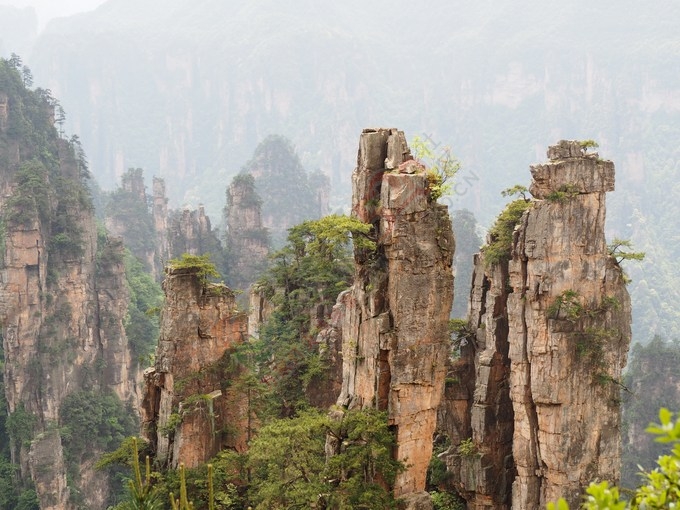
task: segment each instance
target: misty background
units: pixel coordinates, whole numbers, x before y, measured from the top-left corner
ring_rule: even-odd
[[[256,146],[270,134],[281,135],[291,140],[306,170],[323,172],[332,180],[331,209],[347,211],[359,132],[365,127],[392,126],[452,148],[462,164],[455,195],[444,200],[452,210],[469,209],[483,228],[489,226],[504,204],[500,191],[515,184],[529,184],[529,164],[544,161],[547,146],[561,139],[595,139],[601,156],[616,163],[617,190],[608,197],[608,236],[631,239],[636,249],[647,253],[644,263],[628,265],[634,309],[634,341],[647,342],[657,333],[669,338],[680,338],[680,282],[674,262],[680,255],[679,217],[680,105],[680,4],[660,0],[652,6],[630,1],[516,3],[496,0],[415,3],[402,1],[340,2],[252,0],[248,1],[185,1],[0,1],[0,54],[19,53],[34,75],[34,86],[49,88],[66,110],[65,132],[79,135],[97,183],[111,190],[128,167],[142,167],[148,180],[153,175],[165,178],[172,207],[203,204],[215,223],[220,223],[226,186],[251,157]]]

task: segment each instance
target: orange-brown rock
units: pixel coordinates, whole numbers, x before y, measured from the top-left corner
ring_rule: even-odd
[[[197,273],[197,268],[168,268],[164,285],[166,298],[161,317],[161,330],[155,366],[145,372],[146,387],[142,408],[142,418],[147,436],[155,447],[157,459],[161,464],[176,467],[181,463],[189,467],[194,467],[208,460],[224,447],[231,447],[240,451],[245,448],[249,433],[247,400],[227,385],[234,372],[229,356],[232,349],[246,340],[248,318],[237,310],[233,293],[224,285],[203,283]]]
[[[449,431],[454,443],[446,458],[456,486],[473,509],[499,508],[537,509],[564,496],[575,508],[585,488],[592,480],[618,481],[620,460],[620,422],[619,383],[630,340],[631,308],[621,269],[605,244],[605,193],[614,188],[614,165],[586,152],[577,141],[562,141],[548,150],[549,162],[531,167],[533,201],[514,230],[512,246],[506,261],[487,263],[483,255],[477,256],[470,304],[469,333],[454,368],[461,378],[441,414],[449,423],[441,428]],[[465,449],[460,446],[464,439],[472,440]]]
[[[139,399],[136,388],[141,375],[135,368],[123,325],[129,301],[122,258],[122,243],[112,239],[99,248],[100,255],[107,260],[106,268],[98,267],[96,253],[98,247],[94,214],[87,202],[56,194],[52,180],[67,179],[75,194],[81,185],[73,152],[65,141],[59,139],[59,167],[44,176],[49,198],[41,212],[29,208],[17,210],[10,197],[18,192],[11,171],[4,170],[0,175],[7,193],[2,199],[7,221],[0,288],[0,317],[3,326],[4,370],[4,388],[9,413],[27,413],[35,425],[27,432],[31,441],[12,441],[12,459],[20,468],[21,479],[33,481],[42,508],[67,509],[72,507],[67,483],[63,443],[59,427],[51,428],[50,424],[61,424],[61,406],[68,396],[85,388],[111,389],[121,401],[137,406]],[[91,463],[81,465],[70,483],[77,489],[89,509],[106,508],[107,476],[96,476]],[[63,225],[70,225],[68,243],[58,244],[56,232]],[[85,485],[83,481],[95,478],[98,482]]]
[[[356,276],[352,288],[339,296],[337,316],[334,321],[342,335],[343,353],[343,383],[338,405],[354,408],[372,407],[387,411],[397,442],[395,456],[407,466],[395,481],[394,494],[422,505],[425,482],[427,468],[431,457],[437,410],[443,392],[449,341],[447,328],[453,290],[452,260],[454,244],[447,208],[431,201],[424,169],[416,164],[413,173],[399,173],[399,166],[412,158],[403,133],[395,129],[367,129],[361,134],[357,168],[353,175],[353,214],[361,220],[374,224],[377,243],[376,251],[356,250]]]
[[[537,190],[546,188],[568,195],[539,201],[524,216],[516,234],[509,270],[510,285],[513,291],[508,298],[509,336],[511,367],[511,396],[515,413],[513,452],[517,472],[512,495],[514,508],[542,508],[548,502],[564,497],[575,507],[584,488],[592,480],[618,481],[620,465],[620,412],[619,385],[630,342],[631,307],[621,268],[609,253],[605,241],[605,192],[614,189],[614,164],[582,152],[578,143],[566,141],[549,150],[550,162],[532,167],[532,193],[550,198]],[[569,158],[564,153],[564,146],[570,149]]]

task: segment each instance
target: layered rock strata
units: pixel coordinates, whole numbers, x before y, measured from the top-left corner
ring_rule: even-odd
[[[251,415],[246,398],[228,384],[238,376],[238,368],[230,361],[230,354],[235,347],[245,341],[247,332],[247,316],[237,311],[233,293],[225,285],[204,283],[198,274],[199,268],[167,269],[164,287],[166,298],[161,317],[161,329],[155,366],[145,371],[145,388],[142,410],[143,429],[156,451],[156,460],[162,464],[175,468],[181,463],[188,467],[195,467],[207,461],[226,446],[243,452],[250,433],[249,419]]]
[[[98,247],[93,207],[85,193],[74,151],[64,140],[56,140],[59,151],[58,167],[49,171],[35,164],[16,160],[21,172],[32,172],[41,177],[40,193],[25,188],[25,182],[19,182],[11,167],[2,169],[2,213],[6,223],[0,277],[0,314],[4,350],[3,379],[9,419],[23,424],[10,436],[12,461],[19,466],[19,477],[34,484],[42,510],[74,508],[69,488],[76,488],[83,503],[94,510],[106,507],[107,480],[104,474],[95,472],[93,464],[72,458],[70,468],[73,475],[68,488],[65,448],[59,425],[64,425],[61,410],[65,399],[75,393],[93,390],[98,393],[114,392],[120,401],[136,406],[140,400],[136,390],[139,375],[135,368],[124,327],[129,299],[122,260],[122,244],[117,239],[108,239],[104,245]],[[33,209],[22,204],[40,203],[41,197],[43,206]],[[66,182],[68,187],[57,189],[59,182]]]
[[[377,244],[376,251],[356,250],[356,276],[352,288],[339,296],[334,322],[342,336],[343,372],[342,391],[336,403],[350,409],[371,407],[387,411],[397,444],[395,454],[407,466],[395,481],[394,494],[412,501],[430,500],[424,494],[426,473],[432,450],[432,439],[436,421],[436,412],[443,391],[449,340],[447,328],[453,293],[452,258],[455,245],[447,208],[431,200],[425,168],[413,161],[403,133],[395,129],[367,129],[361,134],[357,168],[353,175],[353,216],[374,225]]]
[[[630,341],[631,307],[621,268],[608,250],[604,237],[605,193],[614,189],[614,164],[584,150],[578,142],[564,141],[548,149],[549,162],[531,167],[533,200],[515,227],[510,251],[505,259],[489,260],[489,251],[477,257],[470,305],[469,330],[456,365],[460,373],[474,378],[457,381],[456,397],[444,407],[444,414],[454,415],[448,430],[455,442],[446,460],[460,492],[467,498],[469,509],[496,508],[539,509],[563,496],[576,508],[586,485],[593,480],[618,481],[620,460],[620,380]]]

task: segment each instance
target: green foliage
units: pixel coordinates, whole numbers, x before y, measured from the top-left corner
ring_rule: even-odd
[[[581,302],[581,298],[577,291],[569,289],[562,292],[547,309],[547,316],[552,319],[562,319],[574,322],[580,319],[583,315],[585,311],[584,307]]]
[[[125,438],[135,431],[137,426],[130,411],[123,405],[114,393],[102,393],[95,391],[77,391],[67,396],[64,400],[60,409],[60,418],[61,434],[68,462],[76,463],[93,455],[98,451],[111,451],[117,448]],[[87,442],[82,441],[85,437],[89,438]]]
[[[611,243],[607,245],[608,249],[609,255],[615,258],[617,263],[620,263],[624,260],[634,260],[639,261],[643,260],[645,256],[645,252],[632,252],[632,243],[630,240],[626,240],[615,238]]]
[[[198,255],[193,255],[185,253],[178,259],[173,259],[168,262],[168,266],[173,270],[184,269],[188,269],[195,273],[202,285],[206,285],[210,279],[219,279],[221,276],[210,259],[210,254]]]
[[[133,353],[137,361],[144,360],[154,351],[158,339],[159,331],[159,320],[155,311],[161,308],[164,296],[161,286],[146,271],[143,265],[127,250],[124,259],[126,279],[130,295],[130,300],[124,324],[126,335]]]
[[[604,368],[604,345],[614,337],[615,331],[609,329],[597,328],[586,328],[585,332],[577,334],[576,353],[578,357],[586,361],[594,368]]]
[[[286,246],[272,255],[271,267],[259,283],[260,288],[270,293],[275,309],[265,324],[261,327],[259,340],[253,343],[255,362],[271,379],[272,401],[278,402],[278,411],[272,410],[275,415],[290,416],[299,408],[305,406],[305,391],[307,386],[322,376],[325,366],[314,341],[310,313],[320,307],[331,307],[339,293],[350,285],[354,270],[350,247],[352,243],[359,249],[373,250],[376,243],[370,238],[371,226],[349,217],[332,215],[318,220],[305,222],[290,229]]]
[[[463,456],[466,457],[472,456],[477,454],[478,450],[472,438],[468,438],[461,441],[457,448],[458,453]]]
[[[33,438],[34,428],[36,424],[37,420],[36,416],[26,410],[23,403],[19,403],[16,409],[7,416],[5,424],[7,432],[15,445],[19,445],[28,446]]]
[[[368,410],[364,411],[348,411],[337,421],[317,411],[302,412],[298,418],[276,420],[261,429],[257,437],[251,444],[248,463],[251,472],[252,482],[249,492],[250,501],[256,509],[307,507],[328,508],[392,508],[396,505],[391,493],[380,484],[380,479],[391,484],[402,466],[391,457],[394,438],[387,426],[385,414]],[[326,461],[325,449],[326,434],[331,434],[337,446],[335,454]]]
[[[680,416],[676,415],[663,407],[659,412],[659,424],[650,424],[646,431],[655,436],[657,442],[665,444],[672,444],[671,453],[658,457],[656,469],[641,472],[642,483],[633,493],[629,502],[622,500],[618,488],[610,485],[607,481],[591,483],[587,489],[581,509],[590,510],[635,510],[676,508],[680,502]],[[551,503],[547,506],[548,510],[568,510],[569,506],[564,499],[560,499],[557,504]]]
[[[489,231],[489,242],[481,248],[484,255],[486,265],[491,266],[509,260],[511,253],[513,232],[525,211],[531,207],[532,202],[528,202],[523,199],[518,199],[508,204]]]
[[[6,220],[11,227],[30,227],[33,221],[38,220],[48,223],[50,215],[50,204],[52,197],[47,169],[43,163],[36,158],[21,164],[15,176],[15,183],[14,192],[4,206]]]
[[[428,468],[426,480],[427,488],[437,488],[446,482],[450,477],[450,472],[448,472],[446,464],[439,456],[441,453],[445,452],[450,448],[451,444],[450,438],[444,434],[436,434],[433,446],[433,451]]]
[[[434,510],[465,510],[467,507],[465,500],[458,495],[453,493],[440,491],[430,492],[430,495]]]
[[[515,185],[502,191],[501,194],[504,197],[515,197],[525,199],[523,200],[528,201],[531,199],[528,195],[529,191],[527,187],[522,185]]]
[[[583,140],[578,142],[581,148],[586,152],[590,149],[595,149],[599,147],[598,143],[591,139],[586,139],[588,140]]]
[[[170,492],[170,498],[171,506],[173,510],[194,510],[194,504],[188,501],[185,473],[185,469],[184,464],[180,464],[179,471],[180,481],[180,485],[179,498],[175,501],[174,495]]]
[[[423,163],[427,168],[428,187],[431,199],[436,201],[443,196],[451,194],[452,188],[452,184],[451,180],[457,173],[460,169],[461,165],[459,161],[453,156],[449,147],[445,147],[437,152],[430,140],[415,136],[410,145],[416,159]]]
[[[146,455],[145,464],[145,477],[142,479],[139,461],[139,456],[136,438],[131,438],[132,451],[130,453],[130,458],[133,470],[134,478],[128,481],[128,493],[126,501],[116,507],[116,510],[161,510],[166,507],[162,503],[160,496],[154,487],[152,483],[150,464],[150,458]]]
[[[130,168],[121,178],[123,185],[109,195],[105,208],[105,215],[115,223],[124,226],[123,235],[125,244],[135,256],[142,260],[146,260],[147,254],[154,251],[156,234],[153,220],[146,199],[141,199],[138,192],[133,191],[138,185],[140,181],[143,187],[143,171],[139,168]]]
[[[573,198],[579,195],[579,189],[577,185],[571,184],[567,184],[565,185],[561,185],[559,189],[550,193],[546,196],[546,200],[553,202],[558,202],[562,203],[569,199]]]
[[[452,337],[452,348],[455,352],[462,344],[474,339],[475,333],[466,319],[449,319],[449,331]]]

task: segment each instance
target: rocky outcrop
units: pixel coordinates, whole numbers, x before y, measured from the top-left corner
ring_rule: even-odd
[[[452,446],[443,456],[453,477],[455,489],[467,500],[469,509],[509,509],[511,487],[515,473],[512,454],[514,415],[510,394],[510,372],[507,301],[511,289],[507,285],[508,277],[507,262],[487,267],[483,255],[475,255],[475,261],[470,299],[468,328],[458,333],[459,347],[458,357],[453,361],[447,378],[446,399],[440,410],[441,431],[450,439]]]
[[[197,210],[185,209],[178,211],[171,211],[169,215],[167,236],[169,251],[164,259],[171,258],[177,258],[186,253],[194,255],[201,255],[209,253],[215,257],[220,255],[222,249],[218,236],[212,228],[210,219],[205,213],[204,206],[199,206]]]
[[[357,168],[353,175],[353,214],[360,220],[374,224],[377,246],[376,251],[356,250],[356,277],[351,290],[340,295],[334,322],[342,335],[343,373],[342,390],[337,403],[350,409],[372,407],[387,411],[396,439],[396,457],[407,465],[395,482],[394,494],[420,503],[432,450],[432,439],[435,428],[436,412],[443,392],[449,341],[447,328],[453,290],[452,260],[454,244],[447,208],[431,200],[424,168],[413,161],[403,133],[394,129],[367,129],[361,134]]]
[[[143,430],[156,450],[156,459],[161,465],[176,467],[181,463],[188,467],[194,467],[207,461],[222,448],[229,447],[240,451],[244,450],[251,431],[250,422],[251,413],[247,399],[230,386],[238,374],[238,366],[231,361],[230,354],[235,347],[245,341],[247,330],[247,316],[237,311],[233,293],[225,285],[204,283],[198,274],[199,268],[170,268],[167,271],[164,287],[166,298],[161,317],[161,331],[154,367],[145,371],[145,392],[142,407]]]
[[[3,499],[7,505],[26,488],[34,486],[41,509],[70,510],[77,507],[98,510],[107,508],[108,475],[94,470],[94,458],[117,439],[116,434],[133,434],[134,418],[126,416],[122,425],[114,414],[124,415],[124,405],[138,406],[136,373],[123,324],[127,316],[129,297],[120,241],[97,234],[84,154],[76,136],[69,141],[60,138],[54,126],[55,100],[47,90],[22,88],[20,72],[0,61],[0,104],[4,104],[8,130],[0,128],[0,323],[2,327],[2,386],[4,397],[1,424],[8,437],[9,448],[0,452],[4,458],[8,452],[17,473],[3,479],[14,486],[4,488]],[[86,402],[101,413],[89,413],[79,404],[75,414],[69,412],[69,404]],[[102,434],[86,439],[78,429],[97,429]]]
[[[226,243],[228,254],[229,283],[233,288],[242,289],[247,289],[261,273],[265,269],[267,257],[269,252],[269,237],[267,229],[262,226],[261,209],[262,202],[256,192],[254,178],[248,174],[241,174],[234,178],[227,190],[226,225]]]
[[[19,465],[21,479],[33,481],[42,509],[69,509],[73,505],[67,485],[65,445],[58,426],[69,426],[61,412],[63,403],[69,396],[86,388],[102,392],[113,391],[121,402],[138,403],[137,376],[123,325],[126,316],[128,301],[120,240],[99,249],[108,264],[102,272],[98,272],[97,239],[94,213],[79,176],[79,171],[73,152],[65,141],[59,140],[60,167],[50,172],[35,163],[23,164],[20,171],[43,179],[40,190],[28,189],[20,176],[16,181],[10,172],[2,177],[11,193],[3,197],[3,209],[6,227],[0,294],[4,357],[4,388],[10,417],[24,424],[21,430],[22,437],[12,437],[12,460]],[[92,479],[93,465],[78,464],[82,460],[75,456],[68,467],[73,475],[69,486],[77,489],[90,509],[106,508],[107,477],[97,476],[98,483],[85,486],[80,484],[84,478]],[[33,210],[22,202],[30,192],[38,202],[43,192],[46,201]]]
[[[144,262],[145,266],[159,281],[162,277],[164,263],[185,253],[196,255],[210,254],[217,266],[223,267],[223,250],[217,232],[212,228],[210,219],[201,205],[196,209],[169,210],[164,179],[154,178],[152,194],[148,195],[146,191],[142,169],[130,169],[121,177],[121,187],[110,195],[106,210],[105,225],[112,234],[122,237],[126,245],[137,258]]]
[[[453,414],[456,426],[448,428],[456,442],[446,458],[449,470],[453,472],[456,486],[468,501],[468,508],[504,508],[539,509],[562,496],[577,507],[585,486],[594,479],[618,481],[620,461],[620,415],[619,384],[630,340],[631,309],[622,271],[604,243],[605,193],[614,189],[614,165],[586,152],[578,142],[563,141],[548,150],[549,162],[531,167],[533,201],[516,224],[508,257],[489,260],[490,249],[476,258],[468,330],[457,366],[470,378],[457,381],[458,413],[452,412],[457,402],[448,402],[445,411]]]
[[[513,248],[513,258],[509,265],[510,284],[514,291],[508,298],[511,374],[511,397],[515,411],[513,453],[518,474],[513,485],[513,508],[537,508],[561,496],[576,506],[585,485],[596,479],[618,481],[620,457],[620,410],[619,385],[630,342],[631,306],[622,271],[607,249],[604,233],[605,217],[605,193],[614,187],[614,165],[593,155],[578,154],[568,157],[552,148],[550,163],[532,166],[532,194],[550,199],[539,202],[522,219]],[[577,151],[578,142],[561,142],[573,151]],[[541,193],[553,189],[547,196]]]

